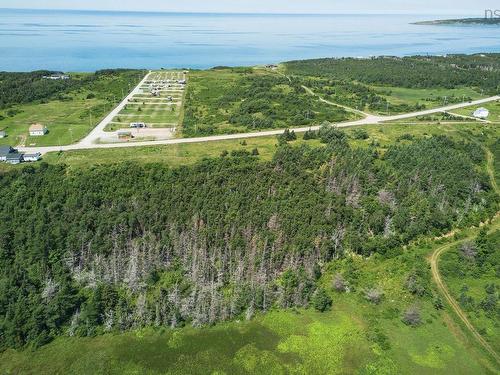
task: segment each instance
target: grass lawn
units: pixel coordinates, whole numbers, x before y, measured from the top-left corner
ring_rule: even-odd
[[[109,104],[105,101],[97,99],[87,99],[78,97],[70,101],[51,101],[45,104],[30,104],[15,106],[18,112],[15,116],[7,118],[0,122],[0,126],[7,132],[8,137],[0,140],[0,144],[5,145],[16,145],[24,141],[26,146],[34,146],[63,145],[75,142],[84,137],[96,124],[101,119],[98,117],[91,118],[91,113],[101,113],[110,109]],[[48,127],[48,132],[46,135],[37,137],[30,137],[28,131],[30,124],[39,122]]]
[[[487,103],[480,105],[468,107],[463,108],[452,111],[452,113],[454,113],[468,116],[472,116],[473,112],[477,109],[481,107],[483,107],[489,110],[490,114],[488,118],[489,121],[496,122],[500,122],[500,101],[496,101],[496,102]]]
[[[473,89],[467,87],[452,89],[441,88],[439,89],[420,89],[385,86],[371,86],[378,94],[386,98],[390,103],[397,104],[408,104],[413,105],[418,103],[423,104],[428,108],[438,107],[454,103],[458,103],[482,98],[485,97]]]
[[[63,94],[64,99],[51,99],[44,102],[36,102],[25,104],[14,105],[0,112],[0,130],[5,130],[8,136],[0,140],[0,145],[9,145],[14,146],[21,144],[28,146],[49,146],[70,144],[76,142],[82,138],[119,102],[121,97],[143,77],[143,72],[126,70],[105,74],[97,74],[93,76],[87,73],[72,74],[72,79],[82,80],[94,77],[78,88]],[[48,127],[48,134],[38,137],[29,137],[28,128],[33,123],[40,123]]]
[[[75,151],[68,151],[60,153],[50,153],[45,156],[44,160],[50,163],[64,163],[72,167],[78,168],[91,165],[113,163],[125,161],[152,162],[158,162],[165,163],[173,167],[192,164],[204,158],[215,157],[219,157],[223,151],[246,150],[250,152],[256,147],[259,152],[259,157],[263,160],[270,160],[274,154],[278,140],[274,137],[257,138],[247,139],[243,142],[242,140],[232,140],[213,142],[206,142],[159,146],[150,146],[133,148],[99,149]],[[306,142],[312,145],[320,145],[319,141],[315,140]],[[292,143],[295,144],[303,143],[306,141],[298,140]]]

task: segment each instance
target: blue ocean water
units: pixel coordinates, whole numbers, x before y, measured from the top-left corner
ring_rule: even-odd
[[[452,53],[500,52],[500,26],[419,26],[409,24],[416,21],[457,17],[444,15],[289,15],[163,13],[19,10],[0,9],[0,70],[23,71],[42,69],[70,71],[92,71],[103,68],[127,67],[152,69],[175,67],[204,68],[220,65],[251,65],[306,58],[347,56],[364,57],[375,55],[443,54]]]

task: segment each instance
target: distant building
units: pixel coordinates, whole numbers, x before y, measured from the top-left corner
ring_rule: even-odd
[[[489,110],[485,108],[482,107],[477,109],[473,112],[473,116],[477,118],[486,119],[489,115]]]
[[[23,160],[26,162],[35,162],[40,160],[41,158],[41,153],[39,152],[35,153],[29,154],[24,154],[23,156]]]
[[[185,85],[186,84],[186,80],[184,79],[180,79],[182,80],[178,80],[177,83],[180,84]]]
[[[130,124],[130,128],[145,128],[147,127],[145,123],[143,122],[133,122],[131,123]]]
[[[6,163],[11,164],[20,164],[23,160],[23,154],[17,153],[18,152],[13,152],[6,155]]]
[[[6,131],[0,131],[0,138],[5,138],[7,136]]]
[[[42,136],[46,134],[48,130],[44,125],[36,123],[37,124],[32,124],[29,128],[29,135],[32,136]]]
[[[45,76],[41,77],[44,79],[55,80],[66,80],[70,79],[70,77],[69,75],[61,74],[53,74],[49,76]]]
[[[13,153],[16,151],[10,146],[0,146],[0,161],[6,161],[7,155],[11,154],[9,153]]]

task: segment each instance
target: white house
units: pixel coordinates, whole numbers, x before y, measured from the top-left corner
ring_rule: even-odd
[[[485,108],[482,107],[477,109],[473,112],[473,115],[474,117],[484,119],[488,117],[489,115],[489,110]]]
[[[23,156],[23,160],[26,162],[35,162],[40,160],[41,158],[41,153],[39,152],[35,152],[37,153],[28,154],[24,154]]]
[[[29,128],[29,135],[32,136],[42,136],[46,134],[48,130],[44,125],[40,124],[32,124]]]

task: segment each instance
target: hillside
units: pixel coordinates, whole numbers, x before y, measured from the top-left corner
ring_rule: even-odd
[[[241,352],[214,352],[243,362],[250,369],[273,362],[280,370],[283,358],[296,358],[286,366],[308,366],[307,351],[322,350],[315,331],[331,332],[334,352],[317,362],[318,373],[326,373],[331,366],[353,366],[359,355],[366,358],[354,368],[449,368],[458,356],[466,357],[463,344],[436,327],[441,318],[432,301],[437,298],[430,284],[430,273],[422,255],[426,248],[416,246],[409,253],[404,247],[418,239],[445,232],[458,225],[467,227],[490,216],[497,200],[481,167],[486,160],[479,146],[441,136],[392,141],[383,155],[369,148],[352,148],[343,132],[325,127],[317,134],[324,147],[292,147],[284,142],[270,161],[260,161],[256,156],[243,152],[199,162],[192,166],[171,169],[158,164],[113,164],[73,170],[45,164],[4,173],[1,182],[1,269],[0,330],[2,349],[44,345],[58,338],[39,354],[70,344],[71,351],[89,350],[100,342],[122,340],[146,350],[129,335],[115,337],[118,333],[146,328],[145,337],[185,355],[193,355],[198,349],[182,345],[184,335],[205,335],[189,328],[258,317],[240,328],[223,325],[205,332],[222,345],[225,335],[239,336]],[[434,365],[433,354],[420,347],[419,341],[427,342],[431,331],[440,332],[449,342],[442,348],[447,354]],[[394,348],[407,329],[414,346],[412,360]],[[11,350],[4,352],[5,368],[29,368],[27,363]],[[418,305],[419,317],[412,329],[402,322],[406,310]],[[146,330],[161,326],[186,328],[161,336]],[[216,365],[196,356],[192,373]],[[290,311],[297,308],[308,329],[302,332]],[[347,316],[366,309],[373,312],[354,321]],[[267,347],[257,343],[260,333],[270,340]],[[353,344],[359,348],[350,357],[345,350]],[[223,360],[219,365],[230,372],[232,367]],[[272,350],[258,361],[260,350]],[[108,334],[101,339],[75,339]],[[471,371],[482,371],[480,365],[471,364]],[[74,337],[65,344],[61,336]],[[340,338],[347,334],[352,338],[348,342]],[[69,351],[58,358],[68,360]],[[92,346],[77,350],[87,342]],[[114,370],[129,368],[117,365]],[[273,310],[276,314],[260,315]],[[378,349],[369,349],[375,342]]]

